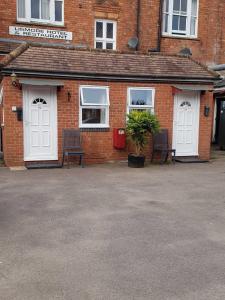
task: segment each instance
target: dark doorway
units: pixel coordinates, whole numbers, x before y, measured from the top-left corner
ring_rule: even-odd
[[[215,133],[214,140],[215,144],[217,144],[221,150],[225,150],[225,98],[217,98],[216,101],[216,105],[217,109],[216,114],[216,118],[215,123],[216,121]]]

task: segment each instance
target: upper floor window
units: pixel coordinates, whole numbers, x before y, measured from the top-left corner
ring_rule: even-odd
[[[197,35],[197,29],[198,7],[198,0],[164,0],[163,11],[163,34],[179,36],[196,37]]]
[[[95,23],[95,48],[100,49],[116,50],[116,25],[117,25],[115,21],[103,20],[96,20]]]
[[[17,17],[18,21],[31,22],[39,22],[50,23],[58,25],[62,25],[64,20],[64,12],[63,14],[64,9],[63,4],[64,6],[64,0],[17,0]]]

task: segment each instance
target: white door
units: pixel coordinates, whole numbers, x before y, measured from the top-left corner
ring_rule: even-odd
[[[174,102],[174,113],[173,136],[173,146],[176,150],[176,156],[194,156],[198,155],[199,126],[200,92],[183,92],[175,95]]]
[[[24,139],[24,160],[27,161],[50,160],[58,160],[57,137],[57,104],[56,87],[28,86],[23,86],[23,97],[24,101],[23,110]]]

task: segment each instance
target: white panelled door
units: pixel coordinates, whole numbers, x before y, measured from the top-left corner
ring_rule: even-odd
[[[56,87],[30,86],[24,86],[23,89],[24,107],[23,111],[24,139],[24,160],[27,161],[52,160],[58,160],[57,133],[57,104]]]
[[[198,155],[199,126],[199,122],[200,96],[199,92],[182,92],[175,95],[174,100],[174,113],[173,136],[173,146],[176,150],[176,156],[194,156]]]

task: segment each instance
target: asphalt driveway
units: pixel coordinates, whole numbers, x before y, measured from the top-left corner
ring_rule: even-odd
[[[153,166],[142,169],[129,169],[124,165],[106,165],[69,169],[20,171],[14,172],[1,168],[0,173],[0,300],[50,300],[54,299],[79,300],[104,300],[179,299],[202,300],[225,299],[225,159],[220,159],[211,163],[205,164]]]

